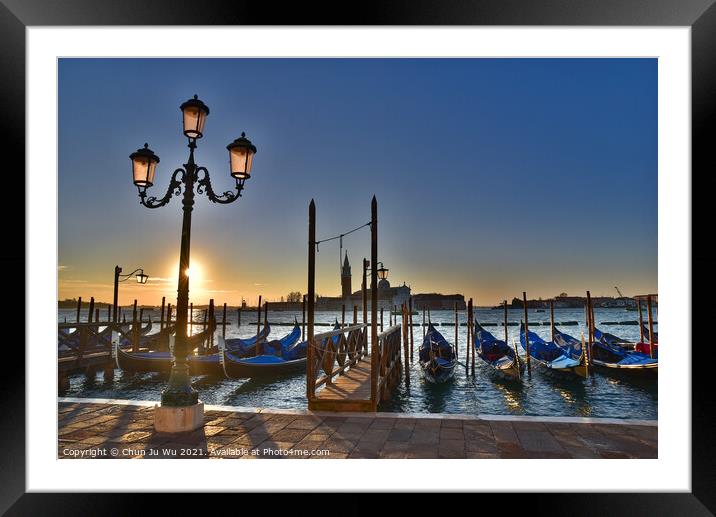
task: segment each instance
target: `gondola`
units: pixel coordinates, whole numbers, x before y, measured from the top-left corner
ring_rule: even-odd
[[[286,336],[278,340],[259,342],[256,348],[257,355],[250,357],[243,356],[238,353],[227,348],[223,339],[219,339],[219,357],[223,371],[228,378],[248,378],[289,373],[305,370],[306,363],[307,341],[298,342],[301,336],[301,326],[296,322],[292,331]]]
[[[271,330],[268,320],[258,334],[249,338],[236,338],[224,339],[227,350],[234,352],[242,357],[255,355],[255,348],[257,343],[260,343],[266,340],[270,334]],[[218,352],[218,348],[212,351],[214,352]]]
[[[99,332],[88,332],[84,352],[105,349],[111,348],[111,335],[113,330],[118,328],[109,325]],[[58,329],[58,353],[63,354],[74,353],[78,352],[80,345],[80,333],[77,329],[70,333],[64,332],[64,329]],[[119,327],[122,332],[127,332],[130,324],[126,324]]]
[[[173,361],[173,351],[155,351],[133,352],[123,350],[119,339],[113,344],[112,353],[118,368],[131,372],[170,372]],[[191,375],[216,374],[222,374],[218,354],[211,354],[207,355],[188,355],[189,370]],[[188,345],[191,351],[200,345],[213,333],[213,329],[208,328],[188,338]]]
[[[604,332],[595,327],[594,328],[594,339],[605,343],[612,346],[617,346],[623,349],[628,350],[634,350],[636,343],[627,341],[615,335],[610,333]]]
[[[518,379],[520,378],[525,366],[513,348],[504,341],[496,339],[492,334],[487,331],[476,321],[475,324],[475,347],[477,356],[485,362],[497,373],[503,378],[512,379]]]
[[[649,377],[655,377],[658,373],[658,360],[640,352],[627,351],[620,347],[606,342],[597,340],[591,345],[591,364],[600,371],[607,373],[621,373]],[[561,332],[555,327],[555,342],[562,343],[571,349],[581,348],[581,342],[575,338]]]
[[[454,348],[434,327],[430,321],[427,331],[419,350],[419,361],[425,380],[436,385],[442,383],[454,378],[454,372],[457,360]]]
[[[528,333],[529,341],[529,352],[530,358],[550,371],[557,372],[564,372],[577,373],[575,369],[581,365],[580,355],[567,350],[553,342],[546,341],[531,331]],[[520,322],[520,343],[523,349],[527,351],[525,336],[525,327],[524,322]]]

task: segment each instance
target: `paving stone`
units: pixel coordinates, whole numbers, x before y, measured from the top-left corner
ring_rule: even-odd
[[[393,441],[408,441],[413,434],[413,430],[405,428],[395,428],[390,431],[387,439]]]
[[[489,453],[497,453],[497,447],[496,443],[492,440],[481,440],[483,439],[471,440],[469,439],[465,441],[465,447],[466,451],[472,452]]]
[[[548,431],[532,431],[518,430],[517,433],[520,443],[525,450],[532,451],[563,453],[564,449],[559,444],[555,438]]]
[[[420,430],[416,428],[409,439],[410,443],[421,444],[436,445],[439,441],[439,431],[436,430],[432,431],[426,431]]]
[[[389,429],[374,429],[370,428],[364,432],[360,438],[361,441],[374,441],[382,443],[387,440],[391,432]]]
[[[287,429],[302,429],[311,430],[316,428],[321,424],[321,420],[316,418],[306,417],[302,417],[296,419],[287,425]]]
[[[438,458],[466,458],[466,453],[464,449],[443,448],[441,445],[438,449]]]
[[[451,428],[441,427],[440,434],[440,440],[446,439],[453,440],[463,440],[464,436],[462,428]]]
[[[388,418],[375,418],[368,429],[385,429],[389,430],[394,428],[395,424],[398,419]]]
[[[494,421],[490,423],[493,435],[498,443],[500,442],[518,444],[519,440],[515,431],[510,422],[498,421]]]
[[[499,454],[495,453],[482,452],[470,451],[469,450],[465,452],[465,457],[469,459],[495,459],[500,458]]]
[[[442,421],[441,425],[441,429],[462,429],[463,427],[463,420],[453,419],[446,419]]]
[[[547,431],[545,424],[541,422],[518,421],[514,421],[510,423],[516,432],[525,431]]]
[[[328,449],[332,455],[334,453],[348,453],[355,447],[356,443],[350,440],[338,439],[332,437],[323,442],[320,448]]]
[[[271,439],[280,442],[291,442],[295,443],[300,441],[309,434],[310,431],[305,429],[290,429],[286,428],[277,432],[271,435]]]
[[[500,458],[508,459],[515,458],[526,458],[526,451],[518,444],[511,442],[497,442],[498,453]]]

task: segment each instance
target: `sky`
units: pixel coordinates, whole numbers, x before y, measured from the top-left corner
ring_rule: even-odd
[[[529,298],[549,298],[564,292],[573,295],[616,295],[615,285],[627,296],[657,291],[657,59],[59,59],[58,297],[111,301],[114,265],[120,265],[127,273],[141,266],[151,279],[144,287],[131,280],[120,285],[119,303],[175,302],[181,225],[181,197],[174,197],[166,207],[152,210],[142,207],[132,181],[129,154],[147,143],[161,159],[150,195],[163,196],[172,172],[188,160],[187,139],[182,135],[180,104],[196,93],[211,109],[195,155],[197,164],[208,168],[216,192],[232,189],[226,146],[244,131],[258,149],[242,198],[230,205],[213,204],[203,195],[197,195],[192,218],[190,296],[193,302],[255,303],[259,294],[272,302],[293,291],[307,292],[308,204],[316,200],[318,239],[338,235],[369,221],[371,196],[378,197],[379,258],[388,269],[391,285],[409,284],[414,292],[460,293],[486,306],[527,293]],[[338,240],[319,245],[315,291],[324,296],[340,295]],[[353,289],[359,289],[361,259],[371,254],[368,228],[343,238],[353,269]]]

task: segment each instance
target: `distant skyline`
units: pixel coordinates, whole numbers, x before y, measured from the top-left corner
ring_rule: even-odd
[[[657,291],[657,59],[541,59],[59,59],[59,202],[58,297],[111,301],[114,265],[119,263],[126,273],[142,266],[151,279],[144,287],[131,280],[120,285],[120,303],[175,302],[181,218],[181,198],[156,211],[142,207],[131,179],[129,154],[147,142],[161,158],[151,195],[164,195],[171,172],[187,160],[186,140],[181,133],[180,104],[196,93],[212,109],[196,153],[197,163],[209,169],[216,191],[231,189],[226,146],[244,131],[258,149],[242,199],[228,206],[216,205],[198,194],[193,214],[190,296],[194,303],[255,303],[259,294],[273,301],[293,291],[306,292],[308,203],[316,199],[318,239],[342,233],[368,221],[372,194],[379,200],[379,259],[389,268],[392,285],[410,284],[414,292],[462,293],[483,307],[521,296],[549,298],[563,293],[613,296],[617,285],[626,296]],[[316,292],[329,297],[340,294],[338,240],[321,244],[317,259]],[[353,267],[353,290],[360,288],[360,259],[369,255],[369,234],[363,229],[343,239]]]

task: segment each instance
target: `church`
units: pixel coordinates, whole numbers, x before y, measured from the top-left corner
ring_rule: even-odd
[[[358,270],[358,290],[352,291],[352,276],[351,265],[346,251],[341,269],[341,297],[319,297],[316,302],[316,310],[340,310],[344,304],[348,315],[354,306],[358,306],[359,312],[362,308],[362,292],[360,283],[362,279],[362,271]],[[404,283],[402,286],[392,287],[386,277],[378,281],[378,309],[392,310],[393,307],[400,307],[403,303],[407,303],[411,295],[411,288]],[[367,281],[369,285],[367,289],[368,309],[371,310],[370,269],[367,275]]]

